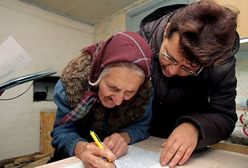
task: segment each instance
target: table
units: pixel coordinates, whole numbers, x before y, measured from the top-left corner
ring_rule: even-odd
[[[182,168],[232,168],[236,167],[239,168],[247,168],[248,166],[248,155],[235,152],[225,151],[227,150],[213,149],[211,148],[209,149],[201,152],[195,153],[193,155],[187,163],[186,165],[182,166],[179,167]],[[45,165],[37,167],[38,168],[53,168],[57,167],[62,168],[79,168],[82,166],[82,162],[78,159],[75,157],[71,157],[69,158],[55,162]],[[160,138],[154,137],[149,137],[149,138],[134,145],[144,149],[154,151],[161,151],[160,146],[164,140]]]

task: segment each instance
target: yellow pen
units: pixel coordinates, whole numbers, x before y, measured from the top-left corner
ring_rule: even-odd
[[[102,144],[101,141],[97,135],[94,131],[90,131],[90,134],[93,139],[97,145],[100,149],[104,149]],[[112,161],[108,158],[106,159],[110,162]]]

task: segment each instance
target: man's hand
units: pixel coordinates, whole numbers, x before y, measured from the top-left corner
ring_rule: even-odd
[[[128,134],[129,133],[124,132],[122,133],[115,133],[105,138],[103,142],[116,156],[118,159],[121,156],[125,155],[127,153],[128,149],[128,143],[130,142],[130,138]]]
[[[76,156],[77,157],[81,160],[83,161],[84,165],[85,168],[115,168],[115,164],[113,162],[109,162],[105,159],[102,158],[108,158],[112,161],[116,161],[116,157],[108,147],[104,146],[104,148],[103,150],[97,147],[97,145],[93,142],[94,143],[83,142],[81,141],[77,143],[74,151]]]
[[[160,162],[162,166],[166,166],[168,164],[170,168],[174,168],[177,164],[181,165],[185,164],[190,157],[196,146],[197,145],[199,132],[197,128],[193,125],[193,124],[185,122],[187,123],[183,123],[174,129],[170,136],[168,138],[162,145],[162,150],[160,158]]]

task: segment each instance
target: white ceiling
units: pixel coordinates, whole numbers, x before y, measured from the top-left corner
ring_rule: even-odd
[[[54,13],[59,14],[74,20],[79,21],[86,24],[92,25],[96,23],[100,20],[107,17],[124,8],[135,2],[137,0],[20,0],[22,1],[29,4],[36,6]]]

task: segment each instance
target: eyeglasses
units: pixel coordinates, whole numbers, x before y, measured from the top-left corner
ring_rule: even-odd
[[[198,76],[199,74],[203,69],[203,67],[198,68],[196,71],[192,70],[189,69],[189,68],[182,65],[179,65],[179,62],[173,57],[169,55],[168,54],[166,49],[165,48],[162,52],[161,50],[161,53],[168,62],[170,62],[169,65],[177,65],[181,67],[179,68],[189,75],[194,76]],[[194,64],[196,65],[192,64],[193,66],[193,68],[196,68],[200,66],[196,64]]]

